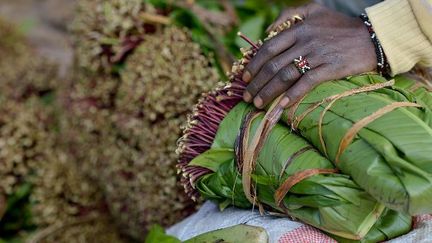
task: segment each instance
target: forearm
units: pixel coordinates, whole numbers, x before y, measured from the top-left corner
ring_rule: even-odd
[[[391,74],[394,75],[408,71],[415,65],[418,64],[425,66],[432,66],[432,0],[388,0],[373,6],[366,9],[367,14],[382,45],[391,69]]]

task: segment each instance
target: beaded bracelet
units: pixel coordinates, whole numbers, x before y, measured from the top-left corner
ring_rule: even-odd
[[[378,39],[370,21],[367,15],[363,13],[359,16],[363,21],[363,22],[366,26],[370,35],[372,41],[375,47],[375,50],[377,58],[377,70],[381,75],[388,76],[390,72],[389,73],[390,68],[389,64],[388,64],[386,56],[382,47],[379,40]]]

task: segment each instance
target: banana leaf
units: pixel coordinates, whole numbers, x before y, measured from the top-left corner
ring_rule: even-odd
[[[359,186],[363,188],[380,202],[392,209],[413,215],[432,212],[432,159],[432,114],[427,96],[423,97],[398,87],[388,88],[382,88],[374,91],[359,93],[342,98],[334,102],[320,102],[331,96],[336,95],[373,84],[387,82],[383,77],[376,75],[361,75],[339,80],[326,82],[318,86],[304,97],[300,103],[285,111],[282,119],[297,129],[299,133],[317,148],[345,174],[350,175]],[[376,117],[360,129],[352,134],[352,141],[346,139],[347,135],[358,122],[384,108],[396,102],[401,102],[420,105],[422,107],[401,107],[385,112],[381,117]],[[345,143],[347,149],[341,149]]]
[[[309,169],[318,169],[327,170],[334,169],[333,163],[321,155],[309,145],[307,141],[293,133],[288,127],[282,124],[277,124],[270,133],[258,157],[252,177],[257,199],[257,203],[270,211],[288,215],[320,229],[341,239],[374,242],[392,238],[409,231],[411,224],[411,218],[405,214],[386,209],[384,205],[378,202],[361,188],[348,176],[336,173],[326,174],[318,174],[305,178],[290,188],[288,192],[284,195],[280,205],[275,198],[275,194],[287,179]],[[236,154],[239,141],[239,134],[253,135],[262,119],[262,115],[249,118],[254,108],[244,103],[238,103],[226,116],[219,125],[216,135],[210,149],[191,160],[189,166],[207,168],[210,172],[195,179],[193,184],[204,198],[217,201],[222,208],[231,205],[244,208],[256,207],[246,197],[242,187],[241,162]],[[250,118],[250,126],[244,126],[244,120]]]

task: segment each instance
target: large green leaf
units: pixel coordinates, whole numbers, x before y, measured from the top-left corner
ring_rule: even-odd
[[[220,149],[215,149],[209,150],[201,154],[192,160],[189,164],[189,165],[194,166],[198,166],[206,168],[214,172],[216,172],[221,164],[227,161],[231,161],[234,157],[234,150],[232,149],[226,148],[222,148]]]

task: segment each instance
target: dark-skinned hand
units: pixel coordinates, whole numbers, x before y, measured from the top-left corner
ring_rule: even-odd
[[[273,30],[281,24],[297,15],[304,20],[295,24],[264,43],[251,61],[245,68],[243,80],[249,83],[243,97],[246,102],[253,102],[257,108],[263,108],[281,94],[286,93],[281,101],[282,106],[289,107],[317,85],[325,81],[344,77],[374,70],[377,64],[377,59],[374,46],[370,38],[370,34],[360,18],[349,17],[317,4],[309,4],[298,8],[291,8],[284,10],[273,24],[269,27],[268,31]],[[306,57],[311,69],[302,76],[292,61],[300,56]]]

